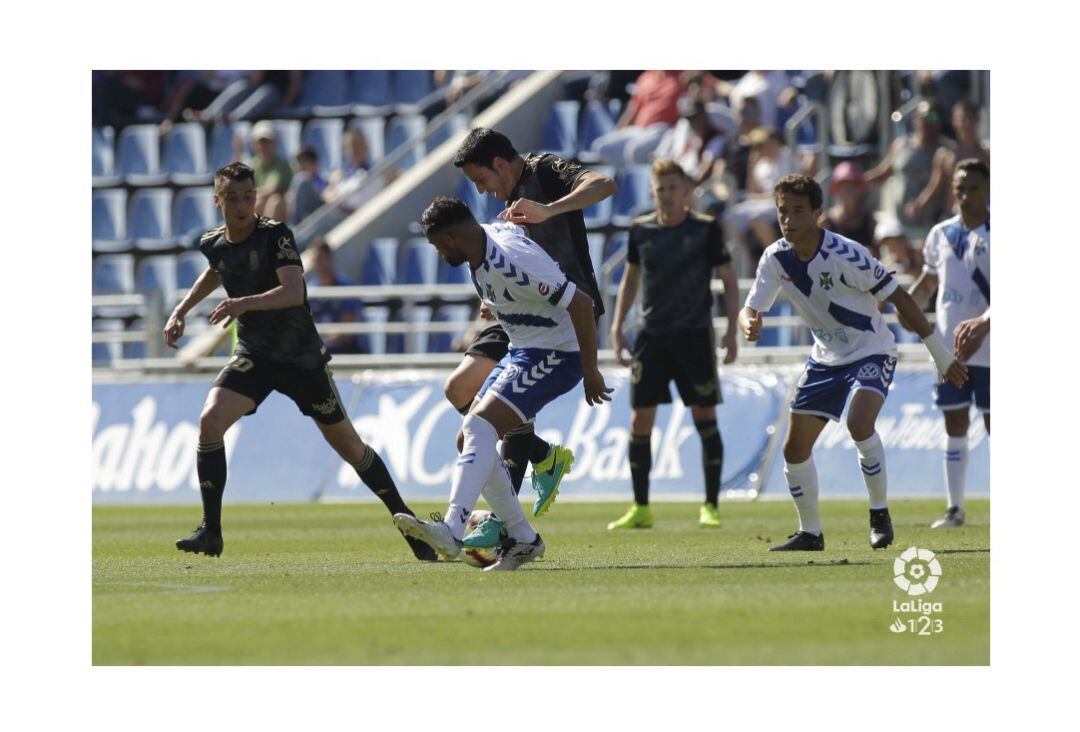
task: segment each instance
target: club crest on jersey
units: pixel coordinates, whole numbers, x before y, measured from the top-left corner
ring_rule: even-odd
[[[820,286],[824,290],[831,290],[834,284],[831,274],[826,272],[821,273],[819,282]]]
[[[862,380],[874,380],[880,378],[881,374],[880,368],[876,364],[870,363],[866,363],[857,371],[857,379]]]
[[[538,290],[541,295],[546,296],[550,293],[550,287],[545,283],[538,283]]]
[[[986,253],[986,245],[985,241],[981,239],[977,239],[974,248],[974,252],[975,256],[980,256]]]
[[[282,236],[278,241],[278,254],[281,259],[294,260],[299,261],[300,257],[299,254],[292,245],[288,237]]]

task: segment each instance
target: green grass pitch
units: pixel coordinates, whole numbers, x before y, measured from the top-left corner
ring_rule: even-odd
[[[225,505],[225,553],[218,559],[179,553],[171,544],[198,523],[196,507],[94,507],[93,512],[93,661],[94,665],[189,664],[513,665],[930,664],[989,664],[989,501],[969,501],[967,527],[933,532],[927,526],[943,509],[941,500],[897,500],[891,505],[898,543],[879,553],[869,549],[866,501],[824,501],[825,553],[768,554],[767,546],[785,538],[796,524],[793,507],[786,501],[721,503],[722,529],[698,529],[696,504],[654,503],[655,529],[607,532],[604,525],[624,512],[625,504],[563,502],[534,523],[547,542],[547,556],[515,573],[483,573],[460,561],[435,565],[416,562],[380,504]],[[888,630],[897,617],[892,604],[909,598],[893,584],[893,559],[911,545],[935,550],[943,570],[940,584],[925,600],[941,603],[942,632],[925,636]],[[424,513],[443,506],[417,505]]]

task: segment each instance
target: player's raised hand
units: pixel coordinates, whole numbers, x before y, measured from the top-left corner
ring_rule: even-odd
[[[601,372],[598,369],[590,373],[586,373],[583,378],[583,384],[586,396],[587,403],[591,406],[596,406],[606,401],[611,401],[610,395],[615,389],[607,387]]]
[[[958,359],[965,362],[979,349],[990,329],[990,321],[982,317],[979,317],[963,321],[957,326],[954,332],[954,353]]]
[[[757,311],[749,315],[746,308],[739,314],[738,322],[744,336],[748,342],[753,342],[759,340],[761,336],[762,320],[762,313]]]
[[[211,325],[222,323],[224,327],[228,327],[233,320],[246,311],[246,306],[238,299],[229,298],[224,300],[216,306],[209,316],[208,320]]]
[[[968,367],[958,359],[952,362],[944,376],[948,381],[958,388],[962,386],[967,380],[968,376]]]
[[[721,343],[725,350],[725,354],[723,364],[731,364],[736,360],[738,348],[736,334],[734,331],[728,331],[723,338]]]
[[[550,218],[552,214],[548,206],[528,199],[518,199],[509,207],[498,214],[499,218],[518,225],[540,223]]]
[[[163,335],[167,346],[176,349],[178,341],[183,335],[185,327],[185,319],[175,311],[170,316],[163,330]]]
[[[612,344],[616,360],[622,366],[628,366],[631,362],[630,354],[631,348],[628,340],[622,332],[621,328],[617,330],[613,329],[611,335]]]

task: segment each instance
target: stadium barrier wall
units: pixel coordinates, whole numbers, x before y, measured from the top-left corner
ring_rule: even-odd
[[[93,501],[100,504],[199,503],[194,457],[200,409],[212,381],[101,383],[93,385]],[[441,394],[445,374],[430,371],[389,374],[369,372],[335,380],[357,430],[383,457],[407,499],[446,500],[455,451],[454,440],[461,419]],[[355,473],[330,450],[313,424],[285,397],[275,393],[225,435],[228,464],[227,502],[245,502],[374,499]],[[773,366],[722,370],[723,403],[716,411],[725,446],[723,485],[728,496],[752,495],[758,487],[764,496],[787,496],[780,453],[786,421],[786,404],[801,367]],[[588,407],[579,388],[553,402],[538,416],[537,429],[543,437],[572,447],[578,459],[560,491],[565,498],[631,498],[628,458],[629,386],[626,371],[607,373],[608,384],[616,388],[611,405]],[[886,447],[891,495],[943,497],[943,423],[931,404],[932,371],[901,366],[877,426]],[[675,404],[660,407],[653,436],[652,496],[699,500],[703,492],[700,443],[689,413],[673,390]],[[814,451],[823,496],[865,496],[865,490],[853,445],[842,422],[829,424]],[[980,419],[972,422],[968,493],[985,495],[989,490],[989,447]]]

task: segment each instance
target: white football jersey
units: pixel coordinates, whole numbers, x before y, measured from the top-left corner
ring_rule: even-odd
[[[509,223],[481,224],[487,236],[484,260],[472,274],[472,280],[480,299],[490,307],[507,333],[513,348],[544,348],[565,351],[580,351],[576,335],[567,308],[576,291],[575,285],[569,281],[557,264],[541,247],[526,236],[522,228]]]
[[[809,263],[799,260],[792,245],[782,238],[765,249],[758,265],[757,277],[746,302],[747,306],[763,312],[771,308],[782,288],[811,330],[815,341],[810,356],[817,363],[828,366],[845,365],[869,356],[880,354],[896,355],[895,339],[877,308],[875,299],[884,301],[896,290],[897,282],[862,244],[823,229],[823,241]]]
[[[938,224],[928,234],[924,247],[924,270],[938,278],[936,306],[937,319],[936,328],[945,343],[952,347],[955,329],[962,321],[981,316],[990,306],[990,220],[975,229],[967,229],[959,215]],[[990,367],[990,334],[967,363],[971,366]]]

